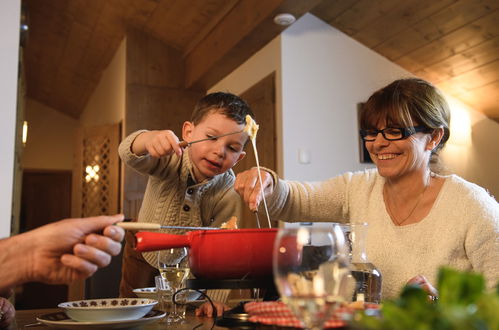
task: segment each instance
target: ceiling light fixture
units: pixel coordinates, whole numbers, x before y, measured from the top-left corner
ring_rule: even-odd
[[[279,25],[284,26],[288,26],[292,24],[296,21],[296,17],[295,19],[294,15],[287,13],[283,13],[276,15],[274,18],[274,22]]]

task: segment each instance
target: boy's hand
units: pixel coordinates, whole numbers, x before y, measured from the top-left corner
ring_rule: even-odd
[[[240,173],[236,177],[234,185],[234,189],[238,192],[243,199],[245,203],[249,206],[250,210],[255,211],[258,209],[258,206],[263,198],[262,189],[260,188],[260,184],[258,176],[258,171],[255,167],[251,169]],[[263,190],[266,196],[273,192],[273,179],[272,175],[268,172],[264,170],[260,170],[263,186]]]
[[[175,152],[178,156],[182,155],[183,150],[180,146],[178,137],[170,130],[159,130],[154,131],[148,131],[141,134],[137,136],[132,145],[132,152],[138,155],[144,155],[148,153],[153,157],[158,158],[165,156],[170,155]]]
[[[213,304],[216,310],[217,311],[213,311],[213,309],[210,303],[208,302],[203,303],[200,307],[195,310],[195,315],[198,316],[204,316],[211,317],[218,316],[218,317],[222,316],[223,312],[228,310],[231,308],[226,305],[222,303],[214,301],[213,300]],[[215,312],[215,315],[213,315],[213,312]]]

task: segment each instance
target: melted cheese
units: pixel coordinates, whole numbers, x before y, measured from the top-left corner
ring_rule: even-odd
[[[260,171],[260,167],[258,154],[256,146],[256,137],[259,127],[250,115],[246,115],[245,119],[246,121],[246,125],[243,131],[247,133],[252,143],[255,156],[260,186],[262,196],[263,200],[269,228],[271,228],[271,223],[267,205],[263,189],[263,185]],[[258,222],[258,228],[260,225]]]

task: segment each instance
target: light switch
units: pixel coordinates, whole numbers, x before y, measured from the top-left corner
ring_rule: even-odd
[[[301,164],[310,164],[311,160],[311,158],[310,151],[306,149],[298,149],[298,162]]]

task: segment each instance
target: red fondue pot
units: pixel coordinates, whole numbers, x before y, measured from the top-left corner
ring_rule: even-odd
[[[189,247],[189,263],[191,271],[197,278],[208,279],[233,279],[254,278],[272,276],[272,254],[274,242],[278,229],[270,229],[250,229],[206,230],[188,232],[186,235],[178,235],[149,232],[140,232],[136,234],[136,250],[140,252],[160,250],[171,248]]]

